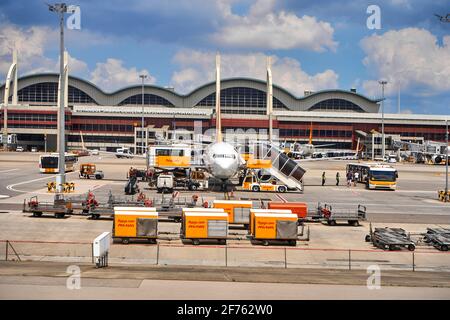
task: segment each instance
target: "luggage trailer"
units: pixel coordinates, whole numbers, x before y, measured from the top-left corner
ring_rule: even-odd
[[[448,251],[450,244],[450,229],[446,228],[427,228],[427,232],[424,235],[424,242],[430,245],[432,245],[436,248],[441,251]]]
[[[325,204],[323,206],[319,203],[317,209],[320,221],[325,222],[329,225],[334,226],[339,222],[345,221],[347,223],[352,226],[359,226],[361,221],[366,221],[366,207],[362,205],[358,205],[356,210],[346,210],[342,209],[336,210],[331,205]]]
[[[414,251],[416,247],[415,243],[411,239],[404,229],[398,228],[375,228],[375,231],[372,231],[372,226],[370,226],[370,234],[365,237],[366,242],[371,242],[374,246],[384,250],[394,251],[395,250],[399,250],[402,248],[406,248],[410,251]]]

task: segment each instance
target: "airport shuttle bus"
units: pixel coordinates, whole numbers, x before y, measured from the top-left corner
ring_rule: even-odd
[[[189,168],[191,164],[191,156],[192,150],[190,146],[183,144],[179,144],[177,145],[159,145],[153,146],[149,148],[149,165],[153,167],[164,168]]]
[[[59,173],[58,163],[59,157],[59,153],[50,153],[52,154],[41,155],[39,159],[39,168],[41,173]],[[65,153],[65,171],[68,172],[74,171],[74,166],[78,159],[75,154]]]
[[[349,163],[346,169],[348,174],[349,171],[359,173],[358,182],[365,183],[368,189],[384,189],[395,190],[397,183],[398,173],[396,169],[388,165],[378,164],[369,164]]]

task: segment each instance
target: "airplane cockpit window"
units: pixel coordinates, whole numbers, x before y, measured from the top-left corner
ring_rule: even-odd
[[[231,154],[213,154],[213,158],[221,158],[234,159],[236,158],[235,155]]]

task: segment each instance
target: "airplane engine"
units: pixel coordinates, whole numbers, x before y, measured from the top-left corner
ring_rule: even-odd
[[[433,163],[438,164],[440,164],[443,160],[442,156],[438,155],[434,155],[432,158]]]

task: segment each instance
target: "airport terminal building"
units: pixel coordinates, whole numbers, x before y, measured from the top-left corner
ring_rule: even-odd
[[[308,141],[311,127],[314,144],[332,143],[337,148],[355,148],[359,138],[374,131],[381,132],[380,100],[366,97],[353,90],[325,90],[317,92],[305,92],[305,96],[297,97],[281,87],[273,85],[273,128],[278,130],[279,140],[304,143]],[[113,151],[120,147],[128,147],[134,150],[141,140],[142,98],[142,85],[137,85],[124,88],[108,94],[92,83],[76,77],[69,77],[68,104],[66,111],[67,148],[81,148],[82,140],[87,148]],[[35,74],[19,78],[17,82],[17,104],[12,104],[12,91],[7,108],[7,133],[16,135],[17,143],[28,149],[34,146],[41,150],[56,151],[58,83],[58,74]],[[186,95],[180,94],[171,89],[150,85],[144,85],[144,120],[150,144],[155,141],[155,135],[160,134],[167,138],[174,129],[193,131],[197,121],[206,130],[215,126],[215,83],[211,82],[199,87]],[[233,78],[221,80],[222,130],[267,130],[269,118],[266,114],[266,81],[246,78]],[[384,114],[385,133],[407,137],[421,137],[425,140],[445,142],[445,115]],[[1,116],[0,127],[4,128],[4,84],[0,88]]]

